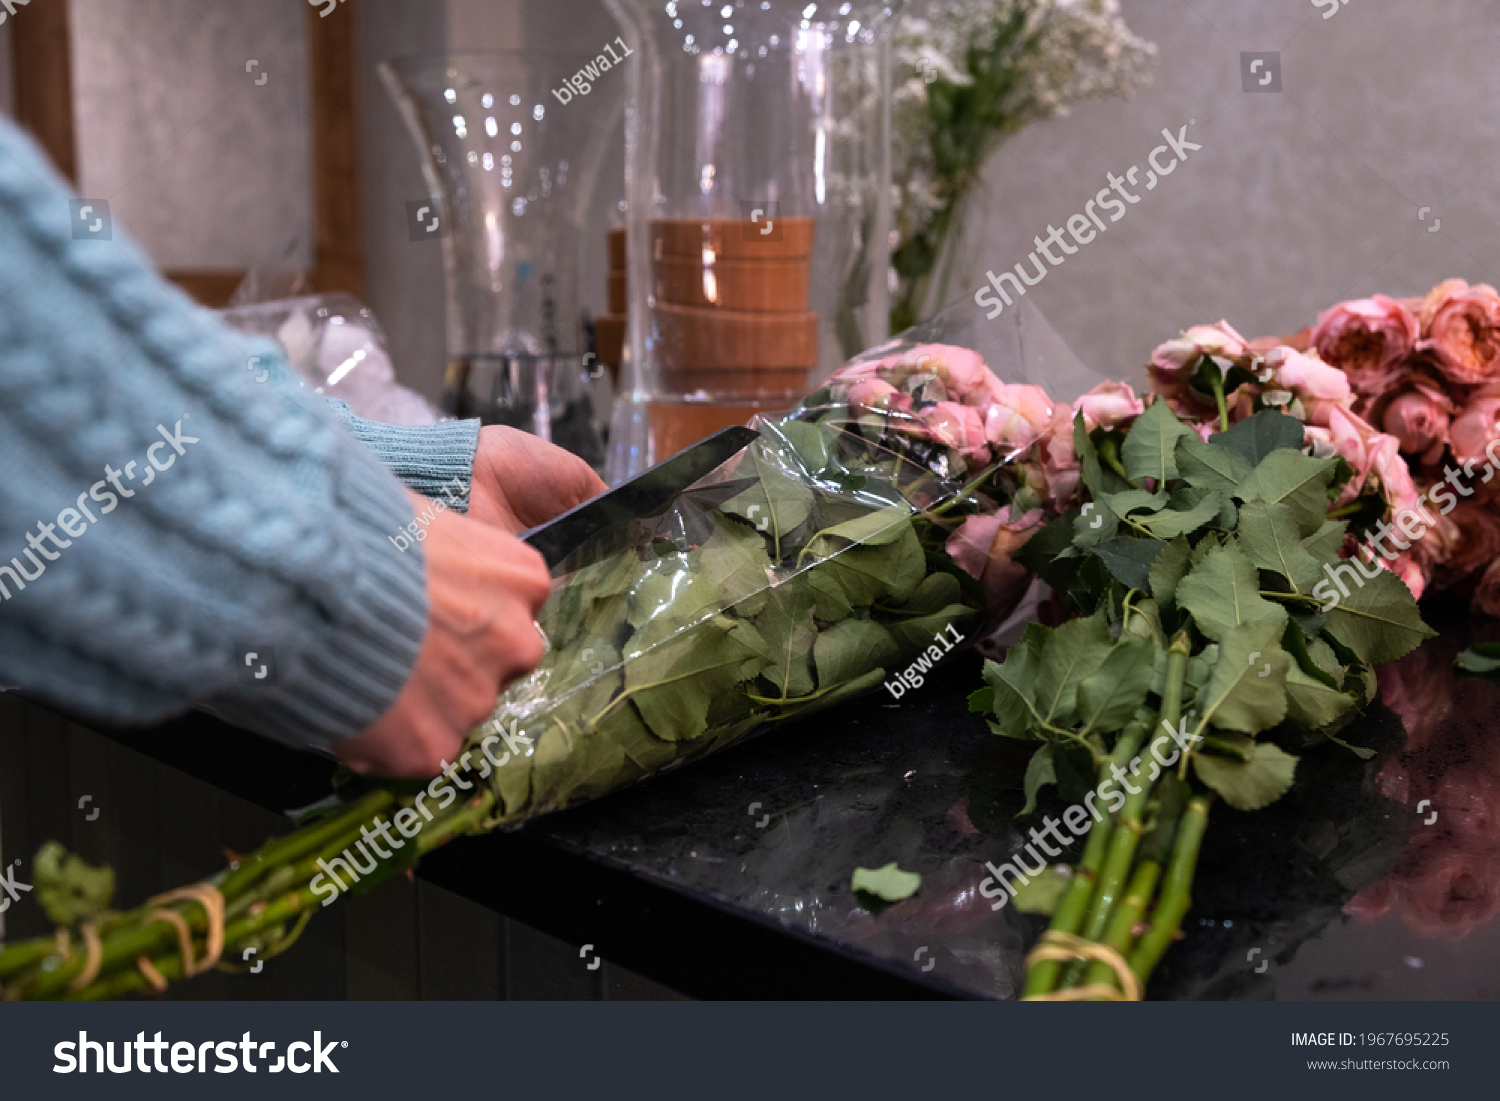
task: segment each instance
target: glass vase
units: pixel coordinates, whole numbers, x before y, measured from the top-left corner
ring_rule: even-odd
[[[812,4],[782,0],[605,0],[622,25],[631,51],[626,123],[628,348],[611,470],[615,478],[647,466],[721,426],[792,405],[835,366],[888,335],[890,204],[890,31],[902,0]]]
[[[444,412],[520,428],[562,446],[602,468],[605,453],[592,408],[590,378],[599,374],[585,331],[579,293],[580,232],[609,133],[620,121],[621,97],[575,95],[569,80],[594,58],[531,51],[423,56],[381,62],[380,73],[419,148],[432,206],[407,211],[414,241],[429,233],[441,239],[447,292]]]

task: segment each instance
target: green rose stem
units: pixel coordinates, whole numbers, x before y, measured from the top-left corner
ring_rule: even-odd
[[[1082,857],[1066,892],[1054,913],[1048,930],[1069,934],[1076,934],[1086,914],[1093,895],[1099,869],[1104,859],[1113,826],[1112,820],[1106,816],[1090,832]],[[1059,960],[1042,960],[1030,968],[1022,997],[1050,992],[1054,989],[1061,965]],[[1145,723],[1133,722],[1122,731],[1109,761],[1123,767],[1127,766],[1139,750],[1147,729]]]
[[[1144,984],[1163,954],[1177,936],[1181,922],[1191,904],[1190,890],[1203,835],[1206,829],[1211,796],[1198,795],[1190,799],[1179,823],[1170,864],[1163,884],[1160,898],[1152,915],[1150,929],[1140,938],[1129,958],[1130,967]]]
[[[318,861],[339,855],[363,837],[362,828],[368,826],[398,798],[391,791],[375,790],[311,827],[269,843],[212,881],[226,900],[224,942],[227,955],[244,941],[276,929],[300,915],[298,926],[270,950],[272,956],[294,942],[319,895],[309,885],[320,872]],[[151,906],[106,922],[98,975],[83,991],[72,992],[65,989],[84,968],[86,956],[75,950],[66,963],[50,972],[37,968],[53,950],[38,958],[37,949],[49,949],[48,941],[19,945],[1,961],[8,975],[31,971],[9,991],[10,996],[96,999],[145,989],[149,984],[134,962],[145,955],[165,979],[181,978],[184,966],[175,929],[163,922],[146,922]],[[430,826],[410,842],[412,849],[393,854],[359,882],[362,892],[413,864],[424,853],[479,824],[494,806],[495,794],[487,787],[447,816],[437,815]],[[206,934],[207,918],[201,907],[188,903],[178,910],[194,934]]]
[[[1115,950],[1123,959],[1135,937],[1135,931],[1151,901],[1162,868],[1157,861],[1147,860],[1137,866],[1124,897],[1111,915],[1108,928],[1101,943]],[[1085,985],[1098,983],[1119,985],[1119,978],[1114,968],[1106,963],[1095,961],[1089,965],[1084,978]]]
[[[1107,935],[1115,905],[1126,888],[1136,850],[1142,835],[1142,815],[1155,783],[1142,778],[1135,792],[1128,793],[1115,828],[1111,834],[1109,847],[1090,911],[1080,934],[1084,940],[1099,942]],[[1164,743],[1170,746],[1181,714],[1181,699],[1190,653],[1189,642],[1185,632],[1179,632],[1169,648],[1161,711],[1151,742],[1153,748]],[[1062,982],[1063,987],[1076,985],[1084,970],[1083,964],[1079,961],[1069,966]]]
[[[435,819],[433,824],[442,828],[424,832],[411,841],[417,851],[385,862],[361,881],[359,891],[368,890],[408,866],[423,854],[446,843],[458,834],[478,824],[493,807],[495,795],[487,789],[462,806],[462,810],[445,819]],[[311,910],[318,896],[307,884],[318,871],[315,859],[308,861],[303,883],[296,889],[274,900],[259,900],[268,903],[261,909],[225,927],[224,941],[226,948]],[[94,1000],[114,998],[146,989],[149,985],[140,971],[133,966],[106,978],[97,979],[82,991],[69,996],[80,1000]],[[161,976],[170,981],[182,977],[182,959],[178,951],[152,961]],[[344,846],[338,845],[318,854],[325,857],[340,854]],[[277,946],[277,952],[291,945],[290,939]]]
[[[1219,417],[1221,432],[1227,432],[1230,427],[1223,378],[1218,375],[1212,375],[1211,384]]]

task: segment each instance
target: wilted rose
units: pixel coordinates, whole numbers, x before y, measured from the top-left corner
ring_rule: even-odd
[[[1419,317],[1424,335],[1417,349],[1431,353],[1437,366],[1450,381],[1463,385],[1478,385],[1500,379],[1500,296],[1492,286],[1485,284],[1470,285],[1460,278],[1442,282],[1430,292],[1422,304]]]
[[[1321,313],[1309,336],[1309,342],[1323,360],[1345,371],[1355,390],[1365,394],[1378,394],[1390,388],[1402,372],[1404,362],[1416,346],[1420,335],[1419,319],[1402,303],[1383,294],[1368,298],[1343,302]]]
[[[1445,585],[1458,584],[1484,570],[1500,556],[1500,514],[1491,506],[1463,498],[1439,524],[1451,528],[1444,539],[1443,578]]]

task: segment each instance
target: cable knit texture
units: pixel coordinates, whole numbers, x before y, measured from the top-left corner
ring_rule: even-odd
[[[331,405],[349,430],[374,451],[379,458],[408,487],[430,498],[442,498],[448,506],[461,513],[467,513],[474,460],[478,444],[480,421],[476,419],[417,426],[395,426],[360,418],[342,401],[329,399]]]
[[[425,567],[418,547],[399,552],[387,537],[413,520],[401,485],[312,392],[299,387],[274,344],[230,332],[151,272],[149,263],[115,226],[112,240],[74,239],[68,191],[27,138],[0,123],[0,455],[10,472],[0,489],[0,680],[81,717],[120,724],[150,724],[196,704],[277,739],[326,747],[368,725],[390,708],[414,665],[426,625]]]

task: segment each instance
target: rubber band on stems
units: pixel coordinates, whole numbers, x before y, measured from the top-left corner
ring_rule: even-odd
[[[1027,996],[1021,1000],[1064,1001],[1100,999],[1118,1001],[1141,1001],[1144,995],[1142,984],[1122,955],[1111,947],[1060,931],[1049,930],[1026,958],[1027,969],[1042,961],[1071,962],[1077,960],[1104,963],[1113,970],[1120,984],[1120,989],[1104,983],[1094,983],[1083,986]]]

